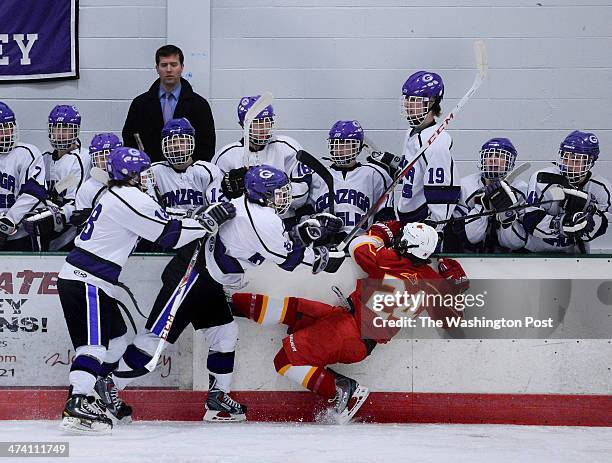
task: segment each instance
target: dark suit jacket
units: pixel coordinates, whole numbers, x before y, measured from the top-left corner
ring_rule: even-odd
[[[133,133],[139,133],[143,143],[144,149],[153,162],[165,160],[161,150],[161,132],[164,123],[160,101],[158,95],[161,80],[157,79],[148,91],[138,96],[132,102],[122,132],[124,146],[138,148],[135,138]],[[201,160],[210,161],[214,155],[216,139],[213,115],[209,104],[206,99],[194,92],[192,87],[186,79],[181,78],[181,92],[174,113],[174,118],[186,117],[195,129],[195,145],[194,160]]]

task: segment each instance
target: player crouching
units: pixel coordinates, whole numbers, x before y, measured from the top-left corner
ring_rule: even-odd
[[[351,420],[366,400],[369,390],[354,379],[346,377],[329,369],[327,365],[338,363],[352,364],[364,360],[378,343],[385,343],[398,332],[400,328],[373,329],[372,317],[378,315],[362,304],[362,294],[366,293],[364,280],[359,280],[355,291],[347,298],[345,306],[333,306],[319,302],[293,297],[277,300],[261,295],[243,293],[233,294],[234,310],[264,325],[283,323],[289,326],[289,335],[283,339],[281,348],[274,359],[275,370],[280,374],[329,400],[333,405],[337,423],[344,424]],[[465,291],[469,285],[465,273],[458,262],[451,259],[439,260],[438,273],[429,266],[429,257],[437,247],[438,235],[434,228],[421,223],[409,223],[402,228],[398,221],[373,224],[366,235],[357,238],[350,244],[350,252],[355,261],[368,275],[369,279],[380,280],[391,278],[402,280],[407,291],[434,290],[455,294]],[[453,308],[435,308],[435,313],[428,308],[430,317],[444,320],[448,317],[461,317]],[[390,316],[399,318],[401,309],[397,307]]]

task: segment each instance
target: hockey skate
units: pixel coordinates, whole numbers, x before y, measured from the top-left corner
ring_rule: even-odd
[[[106,415],[105,408],[102,403],[93,397],[80,394],[74,394],[69,396],[62,414],[62,420],[60,428],[68,432],[91,433],[109,433],[112,429],[113,423]]]
[[[95,397],[102,401],[106,409],[106,416],[112,420],[114,424],[128,424],[132,422],[132,409],[129,405],[125,404],[118,394],[118,390],[114,383],[111,375],[98,379],[94,387]]]
[[[336,376],[336,394],[335,398],[330,400],[334,405],[334,410],[336,414],[335,420],[337,424],[345,424],[349,422],[364,403],[369,394],[368,388],[359,385],[355,380],[334,372]]]
[[[205,412],[203,420],[210,422],[240,422],[246,420],[247,407],[234,400],[226,393],[216,387],[216,381],[211,374],[209,384],[208,397],[205,404]]]

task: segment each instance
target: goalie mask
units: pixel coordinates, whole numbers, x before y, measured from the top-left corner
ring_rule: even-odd
[[[265,146],[269,141],[272,136],[275,119],[274,108],[270,105],[262,110],[253,120],[249,129],[249,140],[251,144],[259,146]],[[244,120],[248,111],[260,97],[260,95],[254,96],[246,96],[241,99],[238,105],[237,110],[238,118],[240,126],[244,127]]]
[[[264,206],[273,207],[279,216],[287,212],[292,201],[292,195],[291,184],[286,174],[280,170],[268,165],[260,165],[249,169],[245,176],[245,183],[246,197],[251,201]]]
[[[480,153],[479,168],[484,179],[498,179],[503,180],[506,176],[514,167],[517,155],[517,151],[509,139],[505,138],[493,138],[484,143],[481,148]]]
[[[405,257],[412,256],[422,260],[427,260],[431,254],[435,251],[438,243],[438,234],[434,228],[426,224],[425,223],[407,223],[402,229],[401,236],[398,237],[394,246],[399,254]]]
[[[51,146],[57,150],[64,150],[68,149],[77,142],[79,136],[81,123],[81,117],[76,107],[68,105],[57,105],[51,111],[48,118],[48,135]]]
[[[18,128],[15,115],[9,106],[2,102],[0,102],[0,154],[9,154],[14,148],[18,138]]]
[[[92,165],[106,171],[107,167],[107,160],[108,156],[113,149],[123,146],[121,141],[114,133],[101,133],[96,135],[95,135],[90,144],[89,148],[89,152],[92,163]]]
[[[442,101],[444,92],[444,86],[441,76],[435,73],[426,71],[418,71],[410,76],[405,82],[402,88],[401,113],[408,121],[411,127],[416,127],[423,123],[429,111]]]
[[[147,154],[136,149],[122,146],[111,151],[108,157],[107,164],[107,171],[111,180],[120,181],[127,181],[130,185],[139,187],[144,192],[154,189],[154,177],[151,168],[151,163]]]
[[[190,160],[195,148],[195,130],[187,118],[181,118],[179,119],[171,119],[165,124],[162,130],[162,150],[163,154],[170,164],[174,166],[182,166]]]
[[[567,178],[570,183],[575,185],[580,183],[586,176],[598,158],[599,154],[599,144],[597,136],[592,133],[575,130],[566,137],[560,145],[558,156],[556,163],[561,173]]]
[[[353,165],[363,146],[364,137],[364,133],[362,128],[358,121],[354,120],[346,121],[340,120],[335,123],[329,131],[328,142],[328,147],[331,158],[334,164],[341,167],[349,167]]]

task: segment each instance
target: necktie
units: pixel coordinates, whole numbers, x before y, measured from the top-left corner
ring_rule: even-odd
[[[171,98],[172,100],[175,96],[171,93],[166,93],[165,95],[165,99],[163,107],[163,115],[164,123],[165,123],[173,118],[173,111],[171,103]]]

